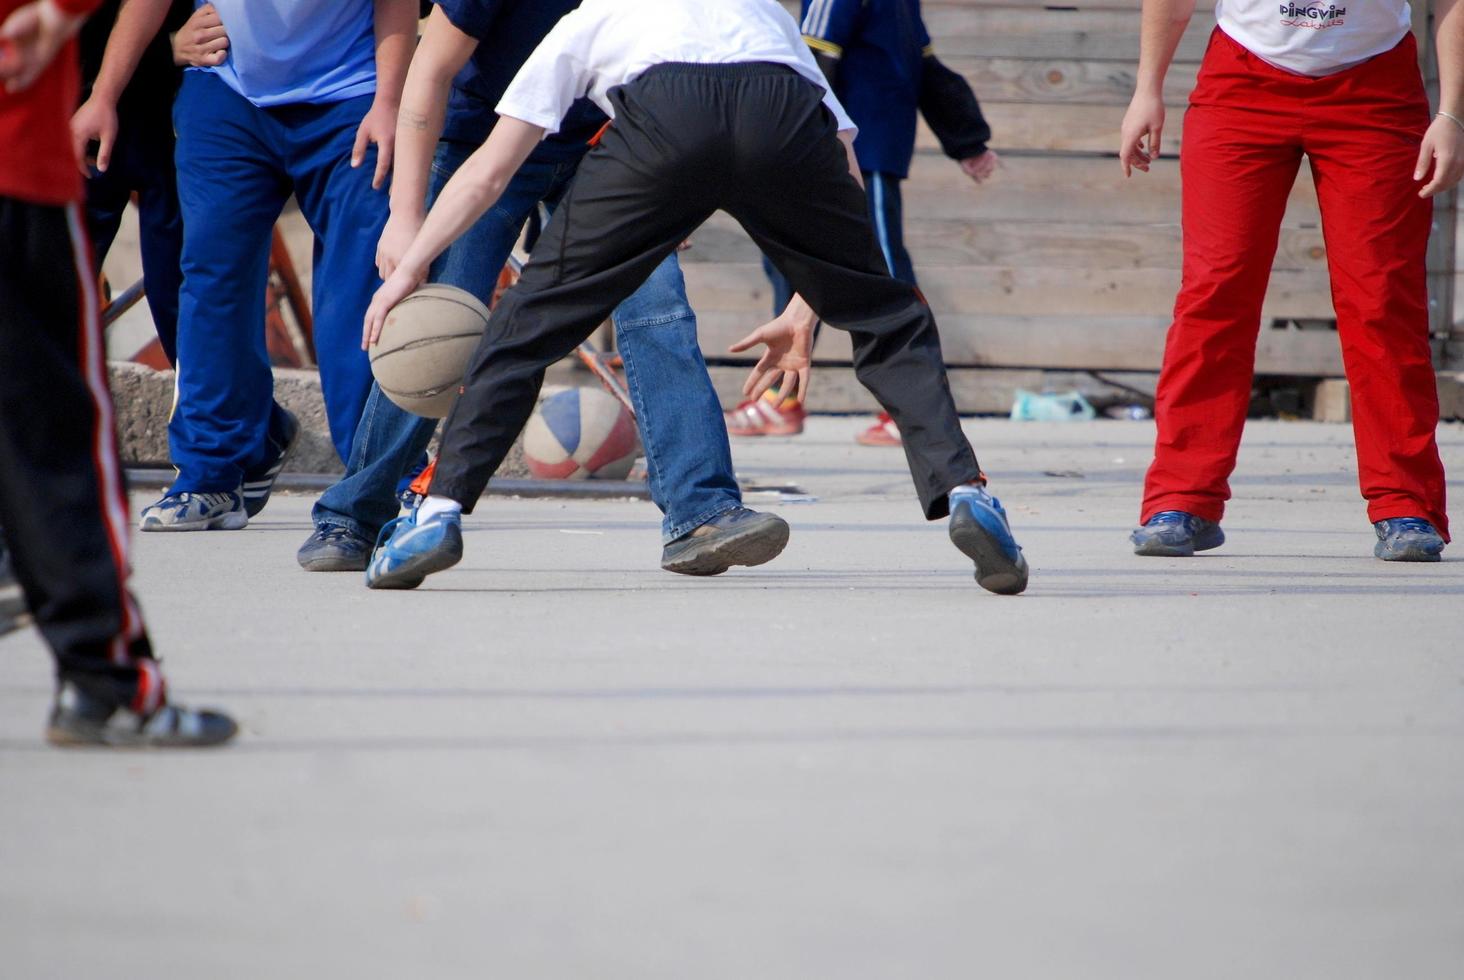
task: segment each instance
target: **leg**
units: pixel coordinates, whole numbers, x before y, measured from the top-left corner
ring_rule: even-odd
[[[647,459],[652,496],[663,512],[663,543],[669,543],[742,504],[734,472],[726,424],[697,341],[696,318],[686,298],[685,283],[674,252],[653,271],[650,278],[614,312],[616,333]]]
[[[272,144],[277,143],[270,116],[243,99],[210,72],[187,72],[175,106],[178,188],[184,222],[183,283],[179,306],[177,403],[169,431],[173,462],[179,471],[174,492],[236,492],[247,465],[263,455],[272,403],[273,377],[263,335],[264,299],[271,231],[289,191]]]
[[[1435,437],[1440,412],[1429,338],[1426,255],[1431,223],[1431,202],[1418,198],[1412,171],[1429,114],[1415,59],[1402,46],[1344,74],[1352,76],[1344,98],[1324,103],[1319,123],[1307,126],[1307,147],[1316,181],[1342,351],[1352,392],[1353,418],[1361,490],[1372,522],[1409,516],[1426,518],[1448,540],[1444,473]]]
[[[369,359],[360,346],[361,324],[370,298],[380,283],[375,268],[375,249],[387,217],[387,192],[370,187],[375,164],[372,154],[356,169],[349,162],[356,131],[370,104],[369,95],[338,103],[293,107],[288,122],[282,126],[288,170],[303,214],[316,236],[312,302],[315,341],[326,411],[333,441],[343,462],[351,458],[353,436],[372,384]]]
[[[375,540],[382,526],[396,515],[400,507],[396,495],[399,481],[424,452],[436,428],[437,420],[418,417],[396,406],[373,384],[355,435],[345,477],[322,494],[312,515],[317,528],[344,527],[359,538]],[[499,202],[433,264],[429,281],[461,287],[489,304],[499,275],[522,228],[526,216],[545,195],[552,193],[561,179],[558,166],[530,161],[514,178]],[[429,204],[475,147],[443,141],[436,154],[429,192]]]
[[[903,217],[901,180],[891,175],[872,171],[863,171],[863,175],[871,220],[874,224],[877,240],[890,272],[895,278],[913,286],[917,285],[913,263],[905,246],[903,235]]]
[[[832,137],[832,122],[815,116],[791,140],[786,132],[778,140],[805,152],[792,153],[776,144],[762,154],[750,153],[733,202],[727,207],[826,323],[852,333],[856,374],[898,424],[922,508],[929,520],[949,514],[948,492],[979,477],[981,471],[961,428],[948,385],[933,315],[911,286],[891,278],[870,224],[866,197],[849,173],[842,145]]]
[[[79,208],[40,207],[0,197],[0,232],[11,247],[0,273],[0,346],[26,355],[0,358],[0,525],[4,525],[16,572],[41,632],[57,658],[58,678],[96,700],[146,713],[162,705],[164,690],[139,610],[127,588],[129,561],[127,505],[115,439],[91,258],[82,232]]]
[[[160,343],[170,362],[176,362],[176,344],[179,298],[182,282],[183,227],[174,162],[174,138],[166,117],[163,126],[147,127],[136,150],[140,165],[136,180],[139,196],[140,243],[146,296]]]
[[[1154,459],[1146,477],[1141,524],[1163,511],[1182,511],[1204,521],[1217,522],[1222,518],[1249,401],[1261,308],[1288,196],[1300,164],[1300,148],[1286,110],[1264,112],[1255,106],[1268,104],[1239,85],[1220,93],[1223,105],[1196,102],[1187,112],[1182,151],[1183,273],[1173,324],[1168,333],[1156,400],[1157,436]],[[1216,44],[1207,58],[1207,67],[1220,46]]]

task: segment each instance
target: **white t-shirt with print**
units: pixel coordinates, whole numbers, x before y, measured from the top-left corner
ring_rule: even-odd
[[[1217,0],[1216,15],[1219,27],[1236,42],[1274,66],[1300,75],[1319,77],[1350,68],[1395,47],[1411,29],[1411,7],[1405,0],[1224,0]]]
[[[606,95],[610,89],[632,81],[653,65],[669,62],[712,64],[767,62],[788,66],[825,90],[824,100],[842,131],[857,129],[828,86],[793,18],[776,0],[588,0],[564,16],[525,63],[497,106],[498,113],[556,132],[573,101],[586,95],[613,119],[614,110]]]

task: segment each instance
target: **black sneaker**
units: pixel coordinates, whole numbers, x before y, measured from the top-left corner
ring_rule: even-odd
[[[318,527],[297,552],[297,561],[304,570],[315,572],[363,572],[366,568],[375,542],[341,525],[325,524]]]
[[[124,707],[96,700],[70,684],[63,683],[56,696],[46,735],[48,742],[59,747],[176,748],[206,747],[220,745],[230,740],[237,733],[237,725],[229,716],[217,711],[192,709],[168,703],[145,717]]]
[[[263,464],[245,471],[241,488],[245,511],[250,518],[256,516],[265,508],[275,483],[299,437],[300,425],[295,415],[281,407],[284,419],[284,432],[280,438],[269,437],[271,454]]]
[[[741,506],[723,514],[666,545],[663,550],[661,567],[665,570],[682,574],[703,576],[720,574],[735,565],[756,566],[770,561],[778,556],[787,544],[790,532],[788,524],[776,515],[760,513]]]

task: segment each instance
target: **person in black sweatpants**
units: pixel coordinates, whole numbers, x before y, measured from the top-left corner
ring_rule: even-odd
[[[817,316],[852,333],[856,374],[906,433],[904,446],[923,512],[929,520],[952,514],[951,538],[976,564],[977,581],[992,592],[1015,593],[1025,589],[1028,569],[998,503],[985,492],[981,469],[961,429],[947,381],[934,316],[916,289],[892,278],[873,235],[863,194],[823,89],[787,65],[760,62],[724,64],[659,63],[606,93],[614,122],[583,162],[576,182],[547,227],[516,287],[501,299],[464,379],[463,392],[449,418],[428,498],[374,555],[366,580],[374,588],[410,588],[462,556],[458,508],[469,513],[534,408],[546,367],[568,354],[673,250],[718,208],[732,214],[792,283]],[[539,132],[500,106],[505,118],[481,152],[458,173],[459,195],[450,184],[412,246],[379,292],[366,316],[366,341],[373,342],[389,307],[404,296],[452,226],[451,214],[467,205],[492,205],[474,184],[494,185],[489,161],[518,138],[525,156]],[[773,323],[748,339],[783,346]],[[806,345],[798,357],[801,390],[806,387]]]

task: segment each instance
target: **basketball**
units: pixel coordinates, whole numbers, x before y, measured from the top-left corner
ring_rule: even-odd
[[[613,396],[598,388],[570,388],[551,395],[541,401],[528,422],[523,439],[525,461],[530,471],[540,479],[591,479],[624,480],[629,474],[639,451],[637,430],[630,412]]]
[[[387,314],[378,343],[368,353],[374,377],[384,393],[401,408],[416,415],[433,418],[446,418],[455,402],[465,370],[489,320],[489,311],[477,297],[457,287],[437,284],[424,286],[407,296]]]

